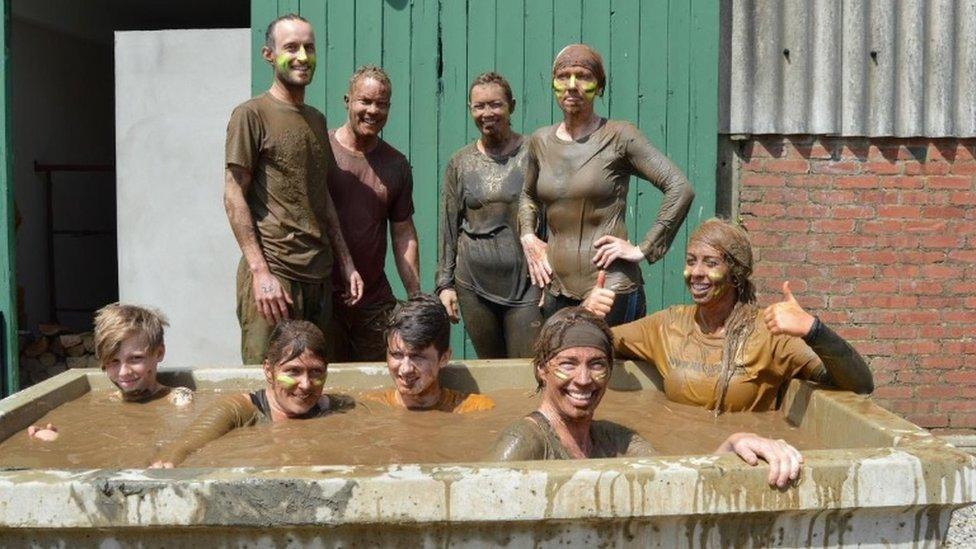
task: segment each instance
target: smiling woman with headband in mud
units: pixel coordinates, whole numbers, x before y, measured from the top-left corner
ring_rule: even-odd
[[[324,395],[323,390],[327,375],[326,344],[323,333],[309,321],[286,320],[278,323],[272,332],[263,366],[267,387],[248,393],[229,395],[219,400],[197,417],[184,432],[170,444],[160,450],[153,461],[151,468],[171,468],[186,459],[191,453],[234,429],[264,423],[319,417],[354,406],[352,399],[344,395]]]
[[[646,360],[655,366],[663,377],[665,393],[673,401],[721,411],[767,411],[775,408],[779,394],[792,377],[796,377],[864,394],[873,392],[873,377],[865,361],[853,347],[814,316],[805,311],[794,298],[787,281],[783,285],[784,300],[761,310],[755,304],[755,289],[750,277],[753,270],[753,255],[748,236],[741,226],[719,219],[709,219],[697,228],[689,238],[684,276],[693,304],[674,306],[634,322],[614,328],[615,350],[619,357]],[[615,298],[611,290],[595,287],[583,305],[600,316],[609,311]]]
[[[631,429],[610,421],[594,420],[594,413],[606,392],[612,372],[614,353],[613,337],[605,322],[583,307],[561,309],[546,321],[537,340],[532,364],[542,398],[537,410],[517,421],[503,431],[485,461],[555,460],[622,457],[646,457],[656,453],[651,444]],[[795,448],[784,441],[765,438],[754,434],[741,432],[729,435],[714,453],[733,453],[754,466],[760,458],[770,464],[769,485],[783,487],[797,478],[803,458]]]
[[[540,290],[529,281],[526,262],[519,243],[518,228],[518,201],[523,187],[526,155],[522,136],[511,129],[510,120],[515,104],[510,85],[502,76],[494,72],[486,72],[475,78],[469,89],[469,104],[471,116],[481,135],[477,141],[462,148],[453,155],[445,171],[441,204],[437,293],[453,322],[457,322],[460,314],[479,358],[528,357],[541,323],[539,307]]]
[[[521,241],[532,281],[540,287],[547,287],[542,315],[548,317],[561,308],[580,304],[594,285],[598,270],[606,270],[606,285],[615,292],[616,300],[606,318],[611,327],[644,316],[645,300],[639,263],[643,260],[654,263],[666,253],[687,213],[694,196],[688,180],[670,160],[651,145],[641,132],[631,123],[604,119],[594,112],[594,99],[605,91],[606,77],[601,56],[587,45],[575,44],[566,47],[558,54],[553,65],[553,91],[564,118],[561,123],[534,131],[528,142],[528,161],[524,188],[519,207]],[[657,218],[638,246],[629,241],[625,222],[627,194],[631,175],[650,181],[664,194]],[[535,233],[538,219],[543,209],[549,242],[542,241]]]

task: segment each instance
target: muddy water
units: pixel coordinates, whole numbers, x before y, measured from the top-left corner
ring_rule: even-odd
[[[362,400],[355,410],[322,418],[263,425],[235,430],[190,456],[182,465],[194,467],[412,463],[476,461],[489,449],[501,429],[537,407],[539,398],[519,389],[509,389],[490,393],[499,405],[494,410],[460,415],[440,412],[409,412]],[[191,409],[179,410],[164,400],[133,406],[109,400],[107,393],[89,393],[54,410],[37,423],[54,423],[62,431],[59,439],[51,443],[34,442],[22,433],[0,443],[0,466],[82,468],[105,467],[143,467],[148,463],[156,447],[170,439],[220,393],[199,392]],[[658,391],[608,392],[598,410],[597,417],[614,421],[637,430],[664,455],[711,453],[731,432],[748,431],[784,439],[801,449],[821,448],[818,441],[788,424],[778,412],[725,414],[716,419],[706,410],[670,402]]]

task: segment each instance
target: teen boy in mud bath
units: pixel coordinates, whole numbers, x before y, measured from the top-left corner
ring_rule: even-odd
[[[347,122],[328,134],[336,161],[330,166],[328,177],[330,193],[335,204],[343,234],[347,240],[354,262],[363,278],[364,290],[362,299],[354,305],[346,305],[342,297],[343,288],[337,287],[334,296],[340,298],[334,309],[334,361],[382,361],[385,355],[386,341],[384,335],[387,320],[396,303],[384,270],[387,245],[386,234],[388,223],[396,267],[407,294],[411,296],[420,292],[417,233],[412,219],[413,212],[411,168],[405,156],[379,137],[389,115],[392,86],[387,74],[379,67],[365,65],[352,74],[344,100],[348,114]]]
[[[394,383],[394,388],[365,394],[366,399],[384,404],[390,407],[418,411],[433,410],[452,413],[464,413],[488,410],[494,408],[494,401],[489,396],[473,393],[465,393],[441,386],[439,382],[439,372],[450,362],[451,352],[449,345],[451,325],[447,311],[436,296],[421,293],[411,298],[396,308],[389,321],[386,336],[386,360],[389,373]]]
[[[305,88],[312,80],[316,64],[314,32],[310,24],[298,15],[290,14],[276,19],[268,26],[262,56],[273,68],[274,78],[269,91],[236,107],[227,128],[224,202],[230,224],[243,255],[237,274],[237,310],[242,332],[241,349],[244,363],[257,364],[264,360],[268,339],[275,324],[284,319],[305,319],[327,331],[332,311],[332,282],[333,252],[339,264],[349,306],[360,300],[363,284],[343,239],[327,185],[327,170],[334,161],[328,138],[325,116],[304,103]]]

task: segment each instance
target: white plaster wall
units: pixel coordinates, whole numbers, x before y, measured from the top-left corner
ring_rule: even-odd
[[[238,325],[235,312],[235,275],[240,253],[226,219],[222,204],[224,141],[227,121],[232,108],[250,96],[250,37],[248,29],[116,32],[115,36],[116,136],[119,270],[120,300],[159,307],[168,316],[171,325],[166,334],[167,354],[163,368],[211,365],[240,364]]]

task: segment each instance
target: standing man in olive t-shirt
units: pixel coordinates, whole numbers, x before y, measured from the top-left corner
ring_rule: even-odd
[[[387,245],[386,231],[389,226],[395,263],[405,290],[411,296],[420,292],[417,234],[413,223],[412,180],[411,168],[405,156],[379,137],[388,117],[392,90],[390,80],[382,68],[369,65],[359,68],[350,79],[345,101],[348,117],[342,126],[330,132],[331,145],[336,159],[329,169],[329,189],[336,206],[342,231],[349,244],[353,259],[364,281],[363,299],[355,305],[337,304],[334,310],[335,361],[384,361],[386,353],[385,324],[396,303],[384,270]],[[337,297],[343,289],[336,287]]]
[[[355,303],[362,295],[362,282],[343,239],[327,184],[327,169],[334,162],[323,114],[304,103],[305,88],[311,81],[315,67],[314,33],[310,23],[296,14],[281,16],[268,25],[262,56],[274,69],[274,79],[269,91],[241,104],[233,112],[227,128],[225,189],[224,202],[231,227],[243,254],[237,273],[237,310],[242,332],[242,357],[245,364],[262,363],[271,331],[280,320],[292,318],[309,320],[326,332],[332,313],[332,272],[334,251],[349,304]]]

